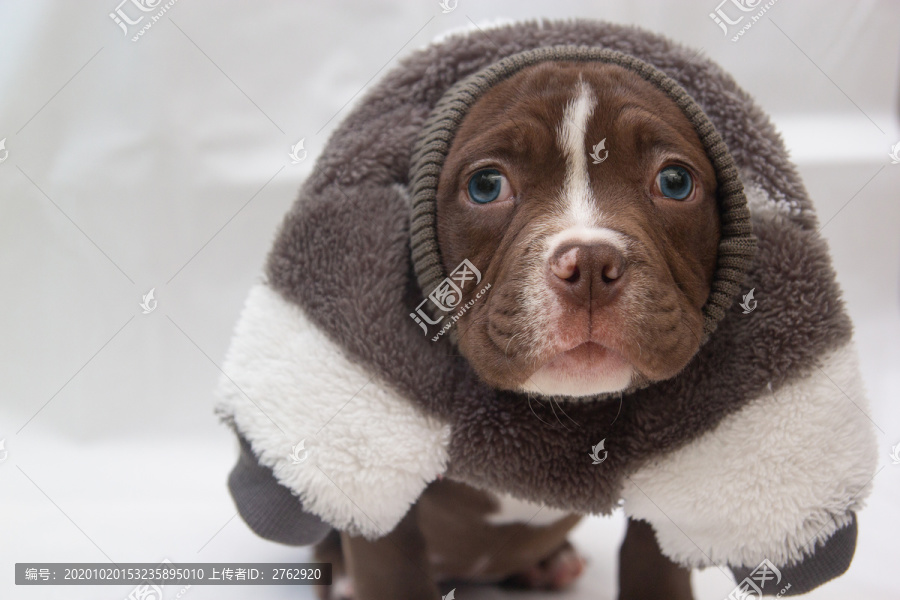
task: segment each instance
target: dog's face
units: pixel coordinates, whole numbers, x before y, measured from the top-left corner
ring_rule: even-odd
[[[709,293],[716,261],[719,230],[715,172],[692,125],[670,98],[654,86],[625,68],[607,64],[555,62],[530,66],[492,88],[474,104],[460,126],[440,176],[437,198],[438,241],[447,273],[468,258],[492,287],[456,323],[460,351],[488,384],[498,388],[577,397],[625,389],[631,384],[667,379],[678,373],[698,350],[703,326],[702,308]],[[475,290],[468,288],[464,302],[474,298]]]

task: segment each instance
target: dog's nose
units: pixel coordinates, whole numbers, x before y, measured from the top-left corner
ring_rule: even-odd
[[[621,251],[612,244],[603,242],[589,244],[579,243],[562,244],[552,254],[549,260],[549,278],[551,287],[576,305],[583,306],[601,307],[612,302],[622,287],[627,261]]]

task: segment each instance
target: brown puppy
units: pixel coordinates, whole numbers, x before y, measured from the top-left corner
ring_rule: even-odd
[[[710,290],[719,238],[715,172],[691,123],[665,94],[630,71],[608,64],[547,62],[525,69],[490,89],[469,111],[459,129],[441,173],[438,191],[438,240],[447,273],[467,258],[492,285],[490,294],[476,302],[455,325],[459,349],[484,381],[495,387],[548,396],[583,397],[618,391],[675,376],[698,350],[702,328],[702,309]],[[436,582],[448,578],[476,581],[514,580],[535,587],[560,588],[579,576],[583,565],[565,539],[580,517],[546,510],[543,520],[526,522],[537,506],[516,523],[504,511],[517,503],[448,480],[433,483],[399,526],[385,538],[372,542],[344,535],[319,546],[320,558],[347,558],[335,567],[336,576],[346,570],[353,578],[352,590],[332,596],[366,599],[440,598]],[[650,526],[631,522],[621,551],[620,598],[691,598],[689,573],[661,555]]]

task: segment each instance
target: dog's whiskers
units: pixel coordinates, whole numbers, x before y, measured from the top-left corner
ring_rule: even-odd
[[[573,419],[566,413],[562,407],[558,399],[556,402],[557,406],[564,416],[572,422],[575,426],[580,428],[580,424]],[[552,405],[553,399],[551,396],[551,407]],[[569,430],[568,428],[565,429]]]
[[[569,430],[562,422],[556,412],[554,408],[554,400],[552,396],[547,400],[549,400],[549,404],[552,412],[557,421],[564,429]]]
[[[526,397],[529,408],[535,417],[540,421],[548,426],[553,427],[552,423],[545,421],[536,413],[531,405],[531,401],[533,397],[531,394],[527,394]],[[541,403],[535,396],[534,399]]]

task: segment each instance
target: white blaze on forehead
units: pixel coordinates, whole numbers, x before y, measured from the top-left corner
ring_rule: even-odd
[[[570,225],[581,225],[590,227],[596,223],[598,216],[593,202],[588,172],[588,155],[585,140],[588,121],[597,103],[590,88],[584,81],[579,79],[574,98],[566,106],[561,124],[557,132],[557,143],[566,157],[566,175],[562,192],[562,197],[566,207],[566,219]]]

